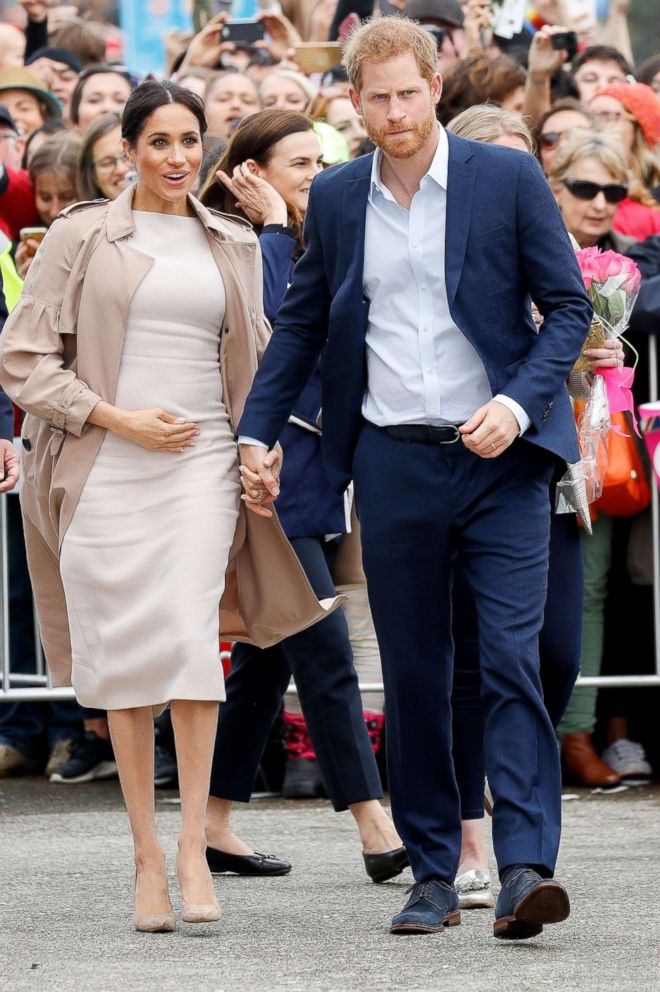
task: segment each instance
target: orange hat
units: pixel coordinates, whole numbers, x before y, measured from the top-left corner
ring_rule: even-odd
[[[611,96],[620,102],[637,122],[643,134],[646,144],[653,149],[660,141],[660,98],[651,87],[643,83],[612,83],[597,91],[592,100],[598,96],[605,95]]]

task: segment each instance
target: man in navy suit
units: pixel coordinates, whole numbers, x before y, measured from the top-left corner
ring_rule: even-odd
[[[460,812],[451,754],[452,655],[450,597],[452,556],[459,555],[477,603],[486,731],[487,774],[494,798],[493,837],[502,887],[496,910],[495,937],[526,938],[569,916],[568,893],[553,877],[560,835],[560,775],[557,742],[541,696],[537,642],[546,596],[550,481],[559,461],[578,461],[576,434],[565,382],[587,333],[592,314],[567,233],[539,166],[531,156],[501,147],[466,141],[444,132],[434,117],[441,90],[433,38],[410,20],[390,16],[360,26],[344,51],[352,100],[377,148],[376,153],[317,176],[312,188],[305,231],[307,251],[299,263],[238,429],[247,506],[264,516],[277,493],[278,453],[274,445],[323,348],[323,444],[327,473],[339,491],[354,479],[368,589],[381,652],[386,696],[388,769],[394,821],[407,847],[416,883],[405,907],[392,921],[392,933],[434,933],[461,921],[453,883],[460,853]],[[531,317],[530,296],[545,319],[539,334]]]

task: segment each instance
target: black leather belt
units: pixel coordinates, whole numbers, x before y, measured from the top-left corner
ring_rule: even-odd
[[[453,444],[461,440],[462,435],[459,433],[458,426],[452,424],[437,426],[418,424],[403,424],[383,428],[388,435],[397,440],[408,442],[420,442],[434,444]]]

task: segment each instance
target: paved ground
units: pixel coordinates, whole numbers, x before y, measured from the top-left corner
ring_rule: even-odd
[[[35,779],[0,782],[0,989],[4,992],[265,992],[388,992],[428,990],[447,992],[525,992],[548,989],[587,992],[657,992],[660,988],[660,789],[645,788],[609,797],[581,794],[578,801],[565,802],[565,835],[559,873],[570,889],[574,911],[567,924],[547,928],[541,937],[514,945],[496,941],[491,937],[492,914],[484,910],[464,913],[462,926],[440,936],[391,937],[386,930],[390,916],[402,905],[410,876],[376,887],[364,875],[350,816],[333,814],[327,803],[259,800],[238,812],[236,822],[246,840],[292,859],[295,870],[286,878],[269,880],[223,878],[216,881],[225,916],[215,926],[181,926],[174,935],[135,934],[130,923],[131,848],[116,782],[76,787],[52,786]],[[162,800],[173,794],[159,793],[159,823],[170,852],[174,850],[178,819],[177,806]]]

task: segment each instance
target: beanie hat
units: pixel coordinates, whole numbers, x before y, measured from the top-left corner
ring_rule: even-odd
[[[651,87],[643,83],[612,83],[597,91],[592,99],[602,95],[611,96],[622,104],[638,124],[643,134],[647,146],[652,149],[660,142],[660,98]]]
[[[25,61],[25,65],[28,66],[42,58],[65,64],[75,72],[80,73],[82,69],[82,64],[79,58],[72,52],[62,47],[48,46],[43,46],[34,51]]]

